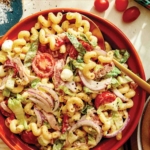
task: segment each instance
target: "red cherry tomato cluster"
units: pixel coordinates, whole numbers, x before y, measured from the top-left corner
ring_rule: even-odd
[[[135,20],[139,17],[140,13],[140,10],[135,6],[134,6],[127,8],[128,6],[129,0],[115,0],[115,9],[120,12],[123,12],[122,19],[123,21],[129,23],[127,22],[131,22]],[[107,0],[95,0],[94,2],[94,6],[97,11],[102,12],[106,11],[108,9],[109,5],[109,1]]]

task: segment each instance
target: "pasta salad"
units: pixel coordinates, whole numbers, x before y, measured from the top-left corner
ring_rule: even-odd
[[[128,110],[134,105],[132,99],[135,95],[136,83],[114,65],[113,58],[128,67],[126,63],[129,57],[128,51],[123,49],[121,50],[116,49],[112,50],[111,46],[105,41],[106,50],[102,50],[98,42],[98,38],[91,32],[90,24],[87,20],[82,18],[82,15],[76,12],[68,12],[64,19],[62,11],[55,14],[50,12],[46,19],[43,15],[38,16],[37,21],[30,31],[24,30],[20,31],[17,38],[13,40],[8,39],[4,41],[0,49],[0,108],[1,112],[5,117],[5,123],[12,133],[19,135],[22,140],[26,143],[36,145],[40,150],[88,150],[96,146],[104,138],[110,138],[115,137],[119,141],[122,137],[122,132],[129,120]]]

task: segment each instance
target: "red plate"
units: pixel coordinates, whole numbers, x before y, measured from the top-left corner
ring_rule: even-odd
[[[44,16],[45,16],[50,12],[56,13],[61,11],[65,13],[69,11],[82,13],[83,14],[92,19],[99,27],[103,34],[105,40],[109,42],[111,45],[113,49],[127,49],[129,52],[131,56],[128,62],[129,67],[134,73],[138,74],[141,78],[145,79],[145,76],[142,64],[140,59],[134,47],[129,40],[122,32],[120,29],[119,29],[114,25],[108,21],[101,18],[100,17],[83,10],[64,8],[59,8],[55,9],[52,9],[36,13],[22,20],[8,31],[3,37],[0,42],[0,46],[6,39],[10,39],[14,40],[17,36],[20,30],[30,30],[30,28],[34,26],[34,25],[37,21],[37,17],[42,14]],[[142,111],[145,102],[146,92],[139,87],[138,87],[136,91],[136,95],[133,100],[134,102],[134,106],[129,110],[129,114],[130,120],[123,133],[122,139],[119,141],[116,140],[116,138],[107,139],[103,139],[93,150],[116,150],[124,144],[132,134],[136,127],[140,118]],[[0,135],[1,137],[8,146],[13,150],[30,150],[37,149],[36,147],[32,147],[28,145],[21,141],[15,134],[11,133],[9,129],[5,126],[4,122],[4,118],[0,113]]]

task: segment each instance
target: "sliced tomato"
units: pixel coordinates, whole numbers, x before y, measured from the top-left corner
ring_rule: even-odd
[[[37,137],[34,135],[33,134],[31,131],[23,131],[21,134],[21,139],[25,142],[29,144],[37,144]]]
[[[104,104],[113,102],[116,98],[116,96],[112,93],[109,91],[105,91],[101,93],[97,95],[97,96],[94,102],[96,108],[98,109],[98,107]]]
[[[45,77],[51,77],[53,73],[54,69],[55,62],[54,59],[50,54],[46,53],[41,53],[37,54],[33,60],[32,65],[32,67],[34,71],[37,76],[42,78]]]

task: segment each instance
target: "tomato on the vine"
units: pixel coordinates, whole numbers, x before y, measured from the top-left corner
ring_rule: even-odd
[[[95,107],[98,109],[99,106],[104,104],[113,102],[116,98],[116,95],[114,93],[107,91],[105,91],[101,93],[96,96],[94,103]]]
[[[139,7],[138,9],[136,6],[133,6],[129,8],[124,11],[122,18],[124,22],[131,22],[135,20],[139,17],[140,13]]]
[[[115,6],[116,10],[117,10],[121,12],[125,11],[127,8],[129,1],[130,0],[115,0]]]
[[[94,2],[94,6],[97,11],[102,12],[108,9],[109,5],[109,4],[108,0],[95,0]]]
[[[38,54],[37,54],[33,60],[32,65],[32,67],[34,71],[37,76],[42,78],[45,77],[50,77],[53,73],[54,67],[54,63],[55,65],[54,59],[50,54],[46,53],[40,53]]]

